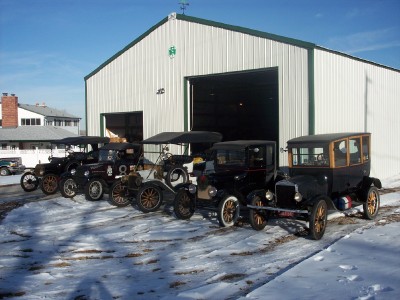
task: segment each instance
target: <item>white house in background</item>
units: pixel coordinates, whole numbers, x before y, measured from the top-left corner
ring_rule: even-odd
[[[1,98],[0,113],[0,150],[45,149],[49,149],[51,141],[68,137],[79,135],[80,127],[80,118],[72,115],[64,111],[59,110],[46,106],[45,103],[32,105],[18,103],[18,97],[13,94],[9,95],[5,92]]]
[[[33,105],[29,104],[24,104],[18,103],[18,97],[13,94],[9,95],[7,93],[3,93],[0,109],[0,127],[36,126],[55,126],[53,127],[64,129],[74,134],[79,135],[80,129],[80,122],[81,118],[68,113],[65,111],[49,107],[44,103],[37,103]]]

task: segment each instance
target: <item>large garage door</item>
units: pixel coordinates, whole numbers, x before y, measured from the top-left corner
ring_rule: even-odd
[[[105,122],[105,136],[112,137],[124,139],[128,142],[137,142],[143,140],[143,112],[124,112],[122,113],[110,113],[104,114]]]
[[[278,141],[279,131],[278,114],[279,110],[278,87],[278,72],[277,68],[243,72],[196,77],[189,79],[191,97],[190,101],[191,119],[191,126],[192,130],[202,130],[217,131],[223,134],[225,140],[248,139],[260,139]]]

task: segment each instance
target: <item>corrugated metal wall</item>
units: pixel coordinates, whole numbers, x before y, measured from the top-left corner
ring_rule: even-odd
[[[184,129],[184,77],[275,67],[279,69],[279,110],[280,146],[285,147],[286,141],[290,138],[308,133],[308,49],[235,31],[178,19],[173,17],[149,33],[146,37],[114,59],[86,80],[87,104],[87,130],[89,135],[100,135],[100,117],[101,113],[143,111],[144,127],[144,139],[162,131],[179,131]],[[174,58],[169,58],[168,49],[172,46],[176,46],[176,54]],[[165,88],[165,93],[161,95],[155,94],[159,88]],[[286,154],[281,154],[281,163],[286,164]]]
[[[372,175],[382,179],[400,173],[400,152],[396,150],[400,148],[400,140],[398,130],[400,126],[400,72],[362,61],[322,49],[316,49],[314,54],[315,99],[315,127],[316,133],[342,132],[353,131],[366,131],[372,133]]]

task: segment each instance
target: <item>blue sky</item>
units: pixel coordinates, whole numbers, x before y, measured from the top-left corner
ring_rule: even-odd
[[[172,12],[181,13],[179,0],[0,0],[0,92],[15,93],[19,98],[19,103],[30,104],[45,102],[48,106],[61,109],[83,118],[85,100],[84,77],[113,55]],[[186,15],[267,32],[314,43],[320,46],[339,51],[394,68],[400,69],[400,0],[226,0],[188,0]]]

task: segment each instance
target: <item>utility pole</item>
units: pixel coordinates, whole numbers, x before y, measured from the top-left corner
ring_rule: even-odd
[[[180,0],[179,5],[180,3],[180,9],[182,10],[182,14],[185,15],[185,10],[188,8],[185,6],[189,6],[189,4],[187,0]]]

